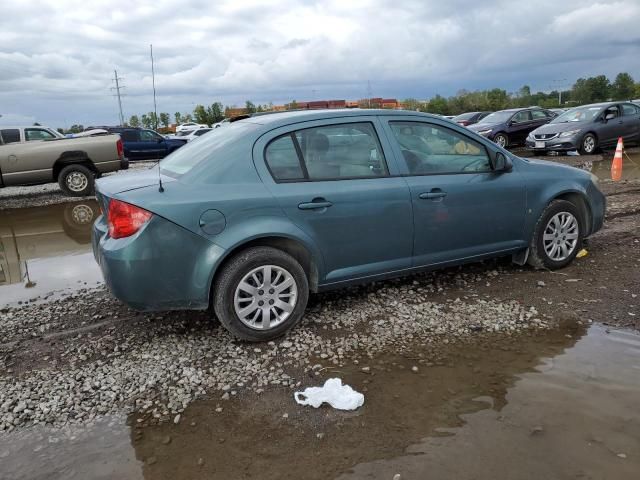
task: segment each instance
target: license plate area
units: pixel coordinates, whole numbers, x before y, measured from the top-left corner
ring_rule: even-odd
[[[545,148],[546,145],[544,141],[535,141],[535,148]]]

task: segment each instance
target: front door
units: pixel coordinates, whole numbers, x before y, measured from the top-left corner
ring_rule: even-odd
[[[409,193],[405,180],[399,176],[387,141],[379,136],[376,128],[379,124],[375,116],[340,118],[340,123],[328,121],[308,122],[304,129],[292,130],[290,126],[282,128],[257,143],[254,149],[254,160],[259,172],[290,220],[315,241],[323,256],[324,271],[319,273],[319,284],[329,284],[406,269],[411,265],[413,227]]]
[[[409,185],[414,213],[414,229],[413,266],[433,265],[461,260],[492,253],[512,251],[526,246],[527,242],[523,237],[526,199],[524,182],[516,170],[506,173],[495,173],[491,168],[487,146],[459,130],[435,121],[429,122],[402,117],[397,120],[386,121],[386,129],[393,142],[394,151],[403,164],[401,168]]]

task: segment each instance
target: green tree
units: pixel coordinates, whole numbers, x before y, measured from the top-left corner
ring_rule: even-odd
[[[405,109],[409,110],[418,111],[420,107],[420,103],[417,99],[413,98],[407,98],[401,102],[404,104]]]
[[[296,100],[295,99],[288,105],[289,109],[294,110],[298,108],[298,104]]]
[[[198,104],[194,109],[193,114],[194,118],[197,123],[205,124],[209,124],[208,119],[207,111],[203,105]]]
[[[219,102],[215,102],[207,108],[207,113],[210,125],[220,122],[224,119],[224,112],[223,114],[224,109],[223,105]]]
[[[167,113],[163,113],[165,112],[161,113],[160,112],[159,118],[160,122],[163,126],[164,128],[168,128],[170,121],[170,115]]]
[[[84,131],[84,126],[81,124],[73,124],[67,131],[67,133],[79,133],[83,131]]]
[[[487,102],[490,109],[495,111],[505,109],[509,103],[509,99],[506,91],[498,88],[495,88],[486,92]]]
[[[178,125],[182,123],[183,123],[182,114],[179,112],[175,112],[174,117],[175,119],[175,123]]]
[[[428,104],[428,112],[435,113],[445,115],[449,113],[449,105],[447,99],[438,94],[431,99]]]
[[[183,123],[186,123],[193,122],[193,118],[191,114],[183,114],[182,119]]]
[[[141,123],[142,127],[147,128],[151,128],[152,123],[151,120],[147,114],[143,114],[141,117]]]
[[[247,100],[245,104],[245,107],[247,111],[247,113],[254,113],[257,111],[256,107],[254,103],[248,100]]]
[[[132,115],[129,120],[129,125],[132,127],[136,128],[140,126],[140,120],[137,115]]]
[[[634,98],[635,90],[635,83],[633,79],[629,73],[623,72],[617,75],[614,82],[611,87],[611,92],[613,99],[618,100],[629,100]]]

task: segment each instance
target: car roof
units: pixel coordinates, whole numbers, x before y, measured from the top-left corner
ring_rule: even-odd
[[[602,108],[615,105],[622,103],[629,103],[631,102],[623,101],[613,101],[609,102],[601,102],[590,104],[581,105],[573,108],[592,107],[602,107]]]
[[[45,128],[51,130],[56,130],[52,128],[44,125],[30,125],[24,126],[4,125],[0,125],[0,129],[16,129],[37,128]]]
[[[269,112],[251,116],[235,121],[245,123],[252,123],[267,126],[274,128],[280,125],[284,125],[301,122],[337,118],[346,118],[360,116],[415,116],[432,119],[442,119],[443,117],[437,115],[407,110],[373,109],[363,109],[354,108],[350,109],[321,109],[299,110],[293,110],[281,112]]]

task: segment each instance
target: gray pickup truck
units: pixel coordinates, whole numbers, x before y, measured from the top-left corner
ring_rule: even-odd
[[[111,134],[73,138],[66,138],[51,128],[37,126],[29,127],[0,127],[0,187],[43,184],[57,181],[64,192],[72,196],[85,196],[93,194],[94,180],[102,174],[128,168],[128,161],[124,156],[123,145],[119,135]]]

